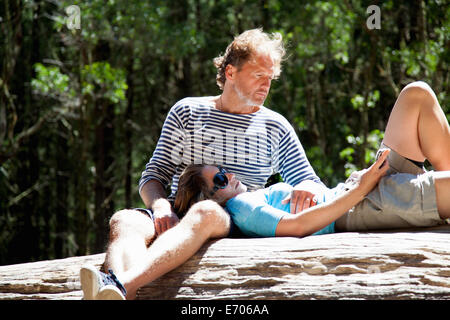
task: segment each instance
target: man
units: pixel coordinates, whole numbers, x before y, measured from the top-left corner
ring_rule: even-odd
[[[110,221],[110,239],[104,265],[109,274],[102,273],[89,266],[81,268],[80,277],[85,299],[134,299],[138,288],[179,266],[192,256],[208,239],[240,235],[239,230],[233,224],[228,213],[213,201],[201,201],[192,206],[180,221],[172,207],[178,184],[178,179],[183,169],[190,163],[214,163],[232,171],[251,190],[262,188],[273,173],[280,173],[285,182],[295,186],[291,196],[291,212],[296,213],[315,204],[314,195],[325,188],[307,160],[302,146],[289,122],[279,114],[266,108],[263,104],[269,92],[272,80],[278,77],[281,71],[281,63],[285,52],[280,34],[269,35],[258,29],[243,32],[228,46],[224,55],[216,58],[214,62],[218,70],[216,81],[223,93],[216,97],[185,98],[174,105],[167,116],[156,148],[139,182],[139,192],[147,209],[122,210],[114,214]],[[171,183],[171,193],[166,199],[165,187]]]

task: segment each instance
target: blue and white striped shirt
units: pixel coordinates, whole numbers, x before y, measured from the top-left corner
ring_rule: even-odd
[[[170,200],[174,199],[178,184],[179,177],[183,170],[188,164],[197,163],[220,165],[236,175],[239,180],[247,186],[250,192],[264,187],[269,177],[275,173],[279,173],[285,182],[293,186],[304,180],[312,180],[321,183],[310,164],[306,156],[303,148],[290,123],[281,115],[263,106],[256,112],[249,114],[232,114],[217,110],[214,106],[212,97],[189,97],[181,100],[174,105],[169,112],[164,123],[159,140],[152,156],[141,176],[139,183],[139,192],[145,183],[152,179],[160,181],[164,186],[172,182]]]

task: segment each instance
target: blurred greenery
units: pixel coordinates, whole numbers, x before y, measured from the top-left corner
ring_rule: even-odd
[[[136,184],[158,140],[162,124],[169,109],[179,99],[186,96],[218,95],[220,91],[215,83],[214,57],[223,52],[233,37],[247,29],[261,27],[267,32],[280,32],[284,37],[288,52],[280,79],[273,83],[266,105],[284,115],[293,125],[315,170],[327,185],[334,186],[355,170],[365,167],[373,161],[390,111],[400,90],[410,81],[423,80],[431,85],[449,119],[450,10],[448,3],[442,0],[357,1],[207,0],[182,0],[120,1],[114,0],[60,1],[5,0],[0,5],[0,206],[0,265],[102,252],[107,240],[109,218],[117,209],[142,206]],[[368,18],[367,7],[374,4],[381,8],[381,29],[369,29],[366,24]],[[80,7],[81,28],[69,30],[66,10],[72,4]]]

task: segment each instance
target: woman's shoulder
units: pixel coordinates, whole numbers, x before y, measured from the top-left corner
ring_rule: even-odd
[[[262,201],[265,201],[265,189],[258,189],[258,190],[247,192],[241,193],[232,198],[227,201],[226,206],[228,208],[237,208],[243,205],[250,206],[256,205],[257,204]]]
[[[291,192],[293,188],[291,185],[284,182],[277,182],[279,183],[274,184],[269,187],[269,191],[274,192],[285,192],[287,191]]]

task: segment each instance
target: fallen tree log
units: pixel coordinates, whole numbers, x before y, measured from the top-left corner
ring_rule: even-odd
[[[183,265],[139,290],[137,299],[346,299],[450,299],[450,226],[416,230],[405,232],[340,233],[302,238],[222,239],[208,242],[190,259]],[[82,299],[78,273],[82,264],[89,263],[99,267],[104,259],[104,254],[4,266],[0,266],[0,299]]]

